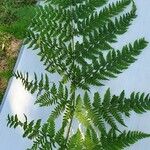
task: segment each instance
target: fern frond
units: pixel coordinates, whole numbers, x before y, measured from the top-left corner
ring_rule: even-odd
[[[99,13],[95,12],[90,15],[90,18],[89,16],[82,21],[81,23],[83,31],[82,30],[83,35],[87,34],[93,30],[93,29],[101,27],[110,21],[110,19],[116,16],[126,8],[131,2],[131,0],[121,0],[114,3],[110,4],[109,5],[108,7],[104,7]]]
[[[68,102],[69,101],[61,101],[63,102],[59,102],[52,112],[50,116],[50,118],[51,118],[55,119],[59,117],[61,113],[65,110],[65,107]]]
[[[117,109],[113,110],[116,112],[112,112],[111,110],[111,106],[110,101],[111,103],[110,91],[108,90],[105,95],[104,101],[106,102],[102,103],[101,103],[99,94],[97,93],[95,93],[93,104],[91,105],[90,99],[87,93],[87,91],[84,96],[83,103],[80,97],[78,95],[77,103],[77,107],[75,112],[76,116],[76,117],[82,124],[83,125],[88,128],[92,127],[92,125],[93,123],[95,127],[97,127],[102,134],[106,134],[106,126],[105,122],[106,122],[113,128],[117,130],[118,130],[116,123],[116,121],[120,122],[121,124],[125,125],[119,111]],[[107,107],[106,105],[107,102]],[[109,104],[108,102],[109,100]]]
[[[8,115],[7,118],[7,126],[11,128],[11,127],[16,128],[17,126],[21,126],[24,124],[19,120],[17,115],[13,116]]]
[[[87,116],[91,121],[92,119],[92,121],[96,127],[100,130],[101,133],[105,134],[106,132],[106,130],[103,118],[102,119],[102,114],[96,110],[93,110],[92,106],[91,105],[89,97],[87,93],[87,91],[84,96],[84,100],[83,98],[85,110],[87,111]]]
[[[45,90],[45,92],[37,97],[37,101],[36,99],[35,104],[37,104],[41,107],[46,106],[54,105],[60,102],[60,100],[67,100],[68,98],[68,89],[63,85],[61,84],[63,83],[60,83],[58,89],[55,84],[51,85],[53,86],[48,89],[50,90]]]
[[[67,145],[67,150],[77,150],[81,149],[80,150],[84,148],[82,148],[83,146],[82,142],[83,140],[82,135],[80,131],[78,130],[70,139]]]
[[[139,114],[145,113],[146,111],[150,110],[150,105],[149,107],[150,102],[150,98],[149,94],[146,95],[145,93],[139,94],[141,93],[132,93],[130,96],[130,98],[125,98],[121,100],[123,101],[119,101],[119,98],[118,101],[118,108],[120,112],[126,114],[124,115],[129,116],[131,111],[134,111]]]
[[[102,150],[102,148],[101,143],[100,143],[98,138],[97,135],[94,130],[87,129],[84,139],[83,144],[85,146],[82,146],[86,148],[84,149],[91,150],[97,149]]]
[[[83,109],[83,102],[80,96],[79,94],[76,100],[76,103],[75,114],[74,114],[77,119],[78,119],[80,123],[82,123],[83,126],[87,127],[87,128],[91,126],[90,120]]]
[[[120,150],[130,146],[139,140],[142,139],[149,137],[150,137],[150,135],[149,134],[141,133],[143,132],[133,131],[129,131],[127,132],[125,131],[117,136],[117,135],[110,131],[112,133],[109,133],[109,135],[105,137],[103,136],[101,137],[102,145],[105,150]]]
[[[39,134],[39,133],[41,126],[41,119],[40,119],[35,122],[33,120],[30,122],[27,121],[27,117],[25,115],[25,121],[23,122],[19,121],[18,117],[17,115],[13,116],[9,116],[8,114],[8,122],[7,126],[16,128],[18,126],[22,127],[24,131],[23,136],[24,137],[28,137],[26,138],[32,139],[38,136]]]
[[[56,134],[54,138],[57,143],[60,147],[60,149],[65,149],[66,147],[66,143],[65,145],[66,142],[64,136],[64,131],[65,133],[64,128],[61,128]]]
[[[23,85],[24,85],[25,89],[26,89],[33,94],[34,93],[37,91],[38,93],[41,92],[43,91],[41,90],[49,90],[49,83],[50,85],[49,79],[46,73],[44,77],[43,73],[41,76],[41,80],[40,78],[39,80],[36,73],[34,73],[34,79],[30,81],[29,78],[29,74],[27,73],[23,74],[22,72],[16,71],[18,72],[14,73],[14,77],[15,75],[16,79],[20,79],[21,80]]]
[[[81,52],[84,52],[86,50],[87,50],[88,53],[94,55],[98,53],[98,51],[105,50],[109,50],[113,49],[110,45],[110,43],[112,43],[116,42],[117,38],[117,35],[120,35],[126,32],[127,30],[134,18],[136,18],[135,9],[136,11],[135,5],[133,5],[132,10],[128,13],[125,14],[118,19],[116,16],[115,21],[109,20],[108,23],[97,29],[92,30],[92,32],[87,32],[87,35],[82,36],[84,37],[82,38],[86,38],[87,42],[86,43],[85,39],[81,46],[85,49],[84,51],[82,50]],[[84,30],[86,28],[81,29],[83,32],[85,34],[86,32],[82,30]],[[84,58],[86,55],[84,56],[84,53],[83,53],[82,54]],[[78,32],[80,32],[83,33],[80,31]],[[92,52],[91,50],[92,48]]]
[[[51,121],[49,120],[48,122],[43,125],[42,126],[41,130],[38,136],[34,139],[32,147],[29,149],[27,150],[39,150],[37,149],[51,150],[56,147],[55,144],[54,140],[55,130],[54,123],[51,119]]]
[[[32,140],[33,144],[30,150],[52,150],[56,149],[65,150],[119,150],[123,149],[133,144],[139,140],[150,136],[150,135],[137,131],[124,131],[120,130],[120,125],[127,127],[125,123],[124,116],[130,117],[131,112],[141,114],[150,110],[150,98],[149,94],[133,92],[127,99],[123,90],[118,96],[110,94],[110,89],[108,89],[102,98],[98,92],[94,93],[93,98],[90,94],[91,86],[104,86],[103,81],[111,78],[115,78],[132,64],[136,61],[137,57],[148,44],[144,38],[137,40],[132,44],[129,43],[119,50],[115,50],[111,44],[117,42],[117,38],[126,32],[134,19],[137,17],[136,12],[137,9],[133,0],[120,0],[107,4],[108,0],[46,0],[45,6],[36,7],[36,16],[34,17],[27,33],[27,37],[24,43],[28,48],[32,48],[36,52],[48,73],[56,73],[61,76],[61,80],[58,85],[54,83],[50,84],[49,78],[47,74],[41,74],[40,79],[35,73],[32,80],[29,79],[29,74],[17,71],[14,76],[21,80],[26,90],[37,95],[35,103],[42,107],[46,106],[51,108],[50,113],[46,122],[42,124],[40,120],[28,122],[26,115],[24,122],[20,121],[17,116],[8,116],[8,126],[14,128],[19,127],[23,127],[23,136]],[[71,134],[75,122],[80,122],[81,128],[76,130]],[[78,87],[84,90],[82,94],[78,91]],[[61,121],[60,125],[56,127],[57,120]]]
[[[63,118],[63,123],[61,124],[65,124],[65,127],[67,122],[68,124],[69,118],[70,120],[73,116],[74,108],[72,105],[73,104],[67,103],[66,106]]]
[[[98,84],[95,84],[95,81],[99,81],[101,86],[101,81],[98,80],[108,80],[109,78],[113,78],[117,77],[116,75],[121,73],[124,69],[127,69],[134,61],[135,63],[136,58],[142,51],[147,45],[147,41],[143,38],[142,39],[136,40],[133,45],[130,44],[123,47],[121,51],[119,49],[117,52],[113,50],[109,52],[108,53],[106,59],[104,57],[102,53],[101,54],[99,58],[99,62],[97,61],[93,61],[93,69],[92,67],[93,72],[90,71],[92,70],[89,70],[84,78],[84,80],[80,83],[81,85],[87,83],[85,84],[96,85]],[[96,69],[95,67],[96,65]]]
[[[51,94],[48,92],[45,93],[39,96],[35,102],[35,104],[39,104],[40,107],[47,106],[49,106],[56,103],[58,101],[56,99],[52,98],[51,99]]]

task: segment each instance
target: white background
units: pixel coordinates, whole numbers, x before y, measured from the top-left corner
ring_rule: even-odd
[[[11,83],[4,101],[5,101],[0,115],[0,150],[24,150],[30,146],[31,142],[22,138],[22,134],[20,129],[10,129],[6,127],[6,122],[7,114],[18,114],[22,118],[24,112],[30,119],[34,119],[43,118],[44,121],[50,112],[51,111],[47,109],[43,110],[38,107],[33,105],[34,103],[34,97],[24,90],[20,82],[15,79],[13,79]],[[138,58],[136,62],[130,66],[128,70],[126,70],[121,74],[117,78],[107,82],[105,82],[105,87],[98,89],[92,89],[92,92],[98,90],[102,95],[109,86],[112,94],[118,94],[125,89],[127,97],[132,91],[150,93],[150,44]],[[150,0],[137,0],[136,3],[138,10],[138,17],[133,23],[127,33],[120,37],[117,44],[113,45],[117,48],[119,48],[131,41],[132,42],[139,38],[144,37],[150,42]],[[18,70],[27,71],[33,74],[33,72],[40,72],[44,71],[43,67],[38,58],[34,52],[23,47],[18,62],[17,68]],[[126,123],[131,130],[140,130],[147,133],[150,133],[150,113],[146,113],[142,115],[133,114],[130,119],[126,119]],[[150,139],[144,139],[127,149],[130,150],[150,150]],[[51,79],[53,80],[57,80],[57,76],[52,76]]]

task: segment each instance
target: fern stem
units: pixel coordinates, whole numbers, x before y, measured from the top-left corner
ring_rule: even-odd
[[[66,143],[67,143],[70,133],[72,124],[73,122],[73,115],[72,115],[69,125],[66,137]]]
[[[73,63],[72,61],[73,68],[75,64],[75,48],[74,33],[74,27],[73,12],[73,7],[74,6],[70,5],[70,9],[72,13],[72,19],[71,24],[72,32],[72,36],[71,40],[72,44],[72,59]],[[73,123],[74,111],[76,110],[73,110],[72,113],[72,115],[70,119],[71,119],[69,123],[69,125],[66,137],[66,145],[69,138],[70,133],[72,124]],[[75,106],[75,98],[74,98],[71,100],[72,102],[73,109]],[[72,79],[72,84],[75,84],[76,83],[75,78],[75,76],[73,76]],[[75,95],[75,89],[72,93],[74,92]]]

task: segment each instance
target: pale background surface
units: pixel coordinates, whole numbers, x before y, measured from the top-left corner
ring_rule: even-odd
[[[34,97],[30,95],[27,91],[25,91],[20,82],[15,79],[14,78],[10,84],[10,87],[6,96],[5,95],[5,100],[0,116],[0,150],[24,150],[30,146],[31,142],[22,138],[22,134],[20,129],[10,129],[6,127],[6,123],[7,114],[18,114],[21,118],[24,112],[30,119],[36,119],[41,118],[45,119],[50,112],[50,110],[46,109],[45,110],[41,109],[34,105]],[[92,89],[92,93],[97,90],[102,93],[110,86],[111,93],[115,94],[119,94],[123,90],[125,90],[128,96],[132,91],[140,92],[139,91],[143,92],[150,93],[150,44],[138,58],[138,60],[133,64],[128,69],[118,76],[118,78],[105,83],[106,86],[100,89]],[[138,10],[138,17],[133,23],[128,32],[119,38],[118,43],[114,45],[117,48],[121,47],[127,43],[131,41],[132,42],[138,38],[145,37],[149,42],[150,40],[150,0],[137,0],[136,3]],[[23,47],[18,62],[16,69],[18,70],[27,71],[33,74],[33,72],[39,72],[39,73],[43,71],[42,65],[34,52]],[[143,115],[139,115],[133,114],[130,119],[127,119],[126,123],[130,129],[135,130],[140,130],[144,132],[150,133],[150,112]],[[130,150],[150,150],[150,139],[146,139],[139,142],[133,146],[127,149]],[[51,79],[54,80],[58,80],[58,76],[52,76]]]

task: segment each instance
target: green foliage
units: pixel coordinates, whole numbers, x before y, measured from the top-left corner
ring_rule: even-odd
[[[0,71],[0,78],[2,79],[3,78],[8,80],[12,75],[12,70],[8,70],[4,71]]]
[[[17,39],[23,39],[25,36],[26,31],[31,21],[35,14],[35,9],[37,8],[32,5],[36,3],[36,0],[1,0],[0,3],[0,103],[1,103],[3,96],[5,92],[6,87],[9,80],[12,75],[13,68],[16,61],[16,56],[19,46],[18,48],[20,42],[22,41]],[[13,52],[15,54],[10,54]]]
[[[28,122],[25,115],[25,122],[20,122],[17,116],[8,116],[8,126],[13,127],[21,126],[24,131],[23,136],[33,140],[33,145],[29,150],[51,150],[55,149],[66,150],[121,150],[137,142],[138,140],[149,137],[150,135],[139,131],[134,131],[126,130],[127,126],[123,117],[130,117],[131,112],[142,114],[150,109],[150,98],[149,94],[132,92],[127,98],[124,91],[118,96],[111,94],[110,89],[107,90],[103,98],[97,91],[94,96],[90,95],[90,90],[91,86],[100,86],[104,85],[104,80],[109,80],[116,77],[136,61],[137,57],[147,45],[148,43],[144,38],[138,39],[124,46],[119,51],[112,47],[112,43],[116,43],[118,37],[125,33],[132,22],[136,17],[136,8],[135,3],[131,0],[122,0],[106,5],[109,0],[75,0],[77,1],[64,0],[60,1],[56,0],[47,0],[44,6],[37,7],[36,14],[27,33],[27,37],[24,44],[27,44],[29,48],[36,50],[46,70],[46,75],[42,74],[40,79],[36,73],[31,81],[28,73],[15,72],[14,76],[21,80],[24,86],[28,91],[37,95],[35,103],[42,107],[50,107],[51,111],[46,122],[41,125],[41,120]],[[53,83],[49,78],[49,73],[57,73],[63,78],[57,83]],[[80,127],[72,133],[74,123],[80,123]],[[55,125],[59,119],[61,123],[57,129]],[[82,94],[77,94],[78,89],[82,89]],[[127,7],[129,11],[124,11]],[[95,11],[98,9],[102,7],[99,11]]]
[[[34,6],[23,6],[25,7],[18,8],[16,13],[15,14],[18,19],[16,19],[18,20],[14,22],[7,26],[4,27],[6,28],[2,29],[6,32],[11,34],[15,36],[16,38],[21,39],[25,38],[25,34],[27,30],[27,29],[29,26],[30,22],[33,18],[35,14],[35,11],[36,7]]]
[[[0,31],[8,33],[13,35],[17,38],[21,39],[25,37],[25,34],[28,27],[35,14],[34,8],[35,9],[32,5],[36,3],[36,0],[18,0],[20,1],[12,0],[4,0],[0,2],[0,19],[1,17],[0,24]]]
[[[0,11],[1,9],[0,16],[1,18],[0,23],[3,24],[8,24],[15,21],[16,19],[16,13],[18,8],[23,7],[27,5],[31,5],[36,3],[36,0],[18,0],[20,1],[14,0],[4,0],[0,2]]]

